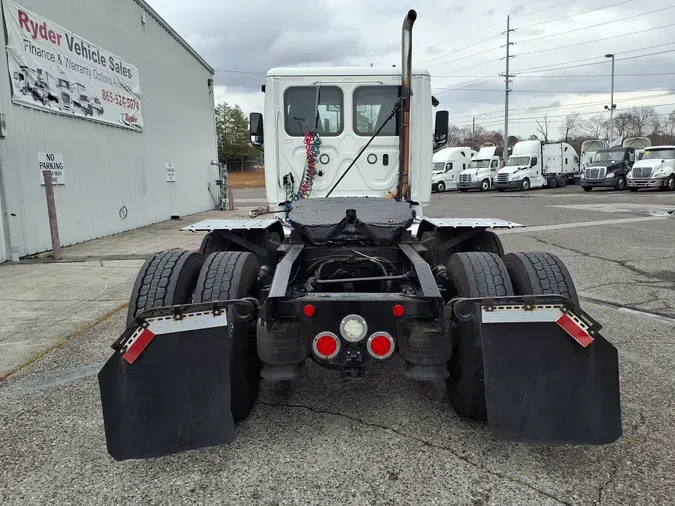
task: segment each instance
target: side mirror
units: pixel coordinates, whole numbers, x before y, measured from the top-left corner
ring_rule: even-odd
[[[254,113],[256,112],[250,114],[249,122],[250,124],[250,139],[252,146],[261,149],[264,143],[264,138],[263,115],[260,113]]]
[[[446,143],[448,139],[449,111],[437,111],[435,117],[434,142],[434,147],[440,146]]]

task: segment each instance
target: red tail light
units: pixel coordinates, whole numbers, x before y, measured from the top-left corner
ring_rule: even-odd
[[[367,343],[367,348],[370,355],[377,359],[385,359],[391,356],[395,350],[395,343],[391,335],[385,332],[378,332],[371,335]]]
[[[401,317],[405,314],[405,310],[404,306],[400,304],[395,304],[392,309],[393,315],[397,317]]]
[[[330,332],[323,332],[316,336],[313,341],[313,350],[316,356],[323,359],[331,359],[337,356],[340,350],[340,340],[336,335]]]
[[[307,304],[303,306],[303,313],[306,317],[310,317],[314,315],[315,313],[315,308],[312,304]]]

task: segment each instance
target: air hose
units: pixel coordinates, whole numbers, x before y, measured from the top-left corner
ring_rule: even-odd
[[[317,172],[316,167],[319,159],[321,140],[317,130],[312,130],[304,135],[304,143],[306,150],[306,160],[303,175],[296,193],[293,193],[293,181],[291,172],[285,179],[285,187],[288,199],[286,207],[290,210],[293,203],[301,199],[309,198],[312,192],[313,182]]]

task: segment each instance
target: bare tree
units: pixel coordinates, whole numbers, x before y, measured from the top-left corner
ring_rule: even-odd
[[[574,136],[575,135],[580,123],[579,116],[579,112],[571,112],[564,118],[562,123],[559,128],[560,135],[564,140],[564,142],[568,142],[570,136]]]
[[[625,137],[633,134],[634,130],[633,118],[631,114],[627,112],[622,112],[614,117],[614,133],[621,137]]]
[[[583,123],[583,130],[584,134],[591,138],[596,139],[603,139],[608,136],[609,124],[609,120],[605,119],[602,115],[597,115],[591,117]]]
[[[667,118],[662,121],[661,127],[661,131],[663,135],[669,138],[668,142],[672,142],[675,137],[675,110],[669,114]]]
[[[537,122],[536,120],[538,126],[537,130],[541,135],[541,137],[544,143],[548,143],[548,130],[550,123],[547,114],[544,114],[543,121],[543,126],[538,119]]]
[[[632,120],[633,131],[635,135],[640,136],[647,134],[653,125],[654,120],[659,117],[652,106],[641,106],[639,107],[633,107],[629,113]]]

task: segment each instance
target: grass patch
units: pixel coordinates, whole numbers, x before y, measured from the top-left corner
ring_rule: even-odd
[[[263,170],[258,171],[248,171],[242,172],[236,171],[228,172],[228,184],[230,188],[234,189],[257,188],[263,188],[265,185],[265,175]]]

